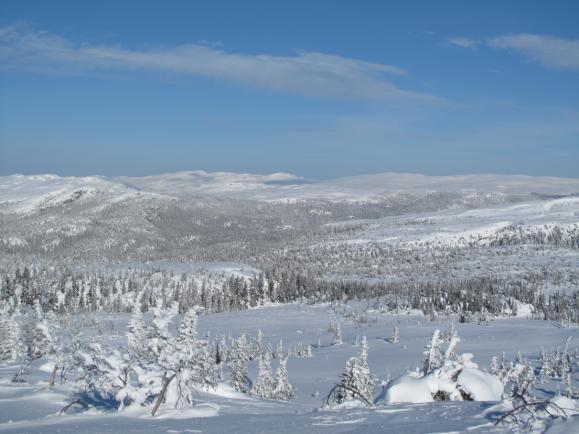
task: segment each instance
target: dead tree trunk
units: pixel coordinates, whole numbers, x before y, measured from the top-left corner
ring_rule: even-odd
[[[56,374],[58,369],[58,365],[55,364],[55,365],[52,370],[50,378],[49,386],[54,386],[55,382]]]
[[[151,413],[151,416],[155,416],[156,413],[160,405],[164,400],[166,395],[167,389],[171,381],[175,378],[176,374],[176,373],[169,377],[167,377],[167,373],[165,371],[163,378],[163,386],[161,391],[156,401]]]

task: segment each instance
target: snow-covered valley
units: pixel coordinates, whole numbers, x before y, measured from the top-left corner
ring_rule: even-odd
[[[318,182],[283,173],[267,175],[212,173],[197,171],[137,178],[69,177],[46,175],[0,177],[0,432],[262,432],[397,432],[575,432],[578,428],[579,375],[579,180],[490,175],[442,177],[386,173]]]

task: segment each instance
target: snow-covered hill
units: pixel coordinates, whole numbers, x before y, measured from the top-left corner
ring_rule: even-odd
[[[47,174],[45,175],[16,175],[0,177],[0,209],[20,213],[28,213],[77,201],[82,202],[92,198],[102,202],[120,200],[140,194],[137,190],[99,176],[83,177],[62,177],[55,175]]]
[[[140,194],[154,193],[172,197],[192,197],[207,196],[289,203],[310,200],[384,202],[402,194],[420,196],[431,193],[441,192],[464,196],[466,200],[475,200],[477,196],[492,197],[496,200],[508,195],[565,195],[579,193],[579,179],[501,175],[428,176],[413,174],[385,173],[381,174],[349,177],[322,181],[312,181],[287,173],[276,173],[265,175],[217,172],[191,171],[141,177],[62,177],[55,175],[16,175],[0,177],[0,209],[5,211],[30,212],[84,198],[98,196],[100,200],[120,200]]]

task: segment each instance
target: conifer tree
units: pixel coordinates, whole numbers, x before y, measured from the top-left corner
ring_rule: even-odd
[[[441,366],[442,361],[440,351],[440,330],[436,329],[433,333],[431,339],[430,344],[426,346],[426,349],[424,353],[423,366],[423,374],[426,375],[430,373],[435,369]]]
[[[340,385],[345,387],[339,388],[336,395],[336,402],[339,404],[358,397],[353,391],[354,391],[361,397],[368,402],[372,402],[374,382],[373,377],[370,372],[368,364],[368,344],[365,336],[362,337],[362,347],[360,353],[357,357],[353,357],[348,360],[344,371],[341,376]]]
[[[293,399],[294,394],[293,386],[289,382],[287,367],[287,357],[280,358],[278,366],[276,370],[274,387],[272,395],[273,399],[283,400],[287,401]]]
[[[273,383],[271,367],[271,355],[267,352],[260,356],[259,363],[259,367],[258,376],[252,387],[251,392],[256,395],[262,398],[267,399],[272,397],[274,383]]]
[[[400,338],[399,333],[399,329],[396,325],[393,330],[392,337],[391,335],[390,342],[394,344],[399,342]]]
[[[334,335],[333,338],[332,345],[336,346],[341,345],[343,344],[343,340],[342,336],[340,323],[336,323],[336,325],[334,329],[333,330]]]
[[[247,345],[245,337],[243,333],[239,338],[234,341],[228,356],[228,361],[231,371],[231,384],[234,389],[241,392],[248,392],[249,380],[247,370],[247,365],[249,358],[247,352]]]

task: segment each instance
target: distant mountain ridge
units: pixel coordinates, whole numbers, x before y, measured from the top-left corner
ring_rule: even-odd
[[[579,179],[567,178],[485,174],[479,175],[429,176],[417,174],[387,173],[346,177],[321,181],[309,180],[292,174],[279,172],[266,175],[222,172],[188,171],[140,177],[108,177],[100,176],[78,177],[63,177],[56,175],[13,175],[0,177],[0,205],[5,211],[32,212],[39,209],[89,197],[106,202],[138,197],[153,197],[169,199],[188,197],[211,197],[274,202],[290,202],[316,200],[336,202],[347,201],[381,201],[400,193],[422,194],[440,192],[463,195],[487,193],[510,195],[567,195],[579,193]]]

